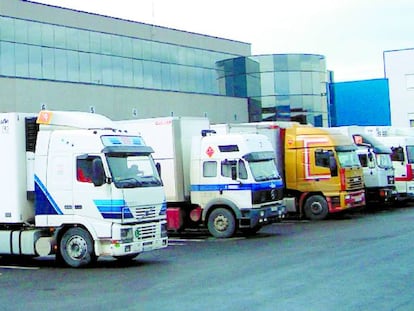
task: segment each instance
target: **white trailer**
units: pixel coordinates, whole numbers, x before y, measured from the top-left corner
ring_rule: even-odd
[[[146,142],[154,148],[154,159],[160,167],[161,176],[165,187],[168,206],[167,216],[169,229],[177,231],[192,227],[206,226],[214,237],[225,238],[232,236],[238,228],[245,233],[257,232],[263,225],[282,219],[287,211],[282,200],[283,182],[276,169],[274,154],[270,141],[264,135],[248,134],[215,135],[210,129],[209,119],[204,118],[176,117],[121,121],[117,124],[123,129],[134,132],[139,131]]]
[[[165,193],[154,163],[151,157],[152,149],[145,145],[141,137],[114,132],[114,122],[103,116],[82,112],[42,111],[38,115],[19,113],[0,113],[0,144],[3,150],[0,156],[0,166],[3,177],[0,182],[0,192],[3,199],[0,209],[0,256],[44,256],[55,254],[57,259],[72,267],[81,267],[92,263],[100,256],[112,256],[122,259],[132,259],[142,252],[163,248],[167,246]],[[127,169],[138,163],[144,171],[143,177],[133,177]]]

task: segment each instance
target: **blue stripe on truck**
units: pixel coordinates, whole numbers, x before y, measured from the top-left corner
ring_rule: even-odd
[[[111,219],[134,218],[130,210],[126,205],[126,204],[125,200],[120,199],[116,200],[102,200],[98,199],[93,201],[104,219]]]
[[[60,209],[58,205],[54,200],[50,194],[45,186],[38,177],[37,175],[34,176],[35,182],[35,211],[36,215],[63,215],[63,213]]]
[[[195,185],[191,185],[191,191],[206,191],[235,190],[233,191],[240,190],[249,190],[254,191],[272,189],[278,189],[283,187],[283,183],[282,180],[274,180],[270,182],[253,183],[235,184],[207,184]]]

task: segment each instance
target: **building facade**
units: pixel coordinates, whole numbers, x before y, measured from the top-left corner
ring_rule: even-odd
[[[391,115],[388,83],[388,79],[374,79],[367,80],[330,83],[330,118],[331,126],[346,126],[350,125],[369,126],[387,126],[391,124]]]
[[[384,74],[389,82],[389,87],[391,114],[391,125],[394,126],[405,127],[409,126],[414,127],[414,48],[408,49],[383,51],[384,67]]]
[[[36,112],[41,109],[90,111],[105,115],[115,120],[164,116],[207,116],[213,123],[271,120],[292,120],[326,127],[329,123],[325,56],[306,54],[280,54],[251,56],[251,44],[244,42],[215,37],[52,6],[24,0],[1,0],[0,5],[0,90],[3,96],[0,102],[0,111],[13,111]]]
[[[233,58],[217,62],[217,66],[219,74],[220,89],[223,95],[232,96],[248,97],[252,121],[265,120],[274,120],[295,121],[312,124],[316,126],[328,126],[328,104],[327,93],[328,83],[325,57],[321,55],[309,54],[273,54],[271,55],[263,55]]]
[[[90,111],[103,114],[115,119],[123,119],[173,115],[208,116],[213,122],[248,121],[248,98],[224,96],[220,93],[217,81],[216,61],[229,58],[250,55],[251,44],[242,42],[213,37],[88,13],[20,0],[1,0],[0,5],[0,89],[2,96],[0,103],[0,111],[16,111],[35,112],[41,109]]]

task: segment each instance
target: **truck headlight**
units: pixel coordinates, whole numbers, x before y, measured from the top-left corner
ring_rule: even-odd
[[[166,224],[161,224],[161,238],[167,237],[168,236],[167,229],[167,224],[165,223]]]
[[[132,228],[122,228],[121,231],[121,239],[122,243],[128,243],[133,241],[133,232]]]

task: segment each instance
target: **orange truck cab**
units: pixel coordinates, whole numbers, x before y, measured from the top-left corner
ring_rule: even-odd
[[[332,129],[310,127],[308,126],[295,125],[289,128],[280,128],[281,137],[284,141],[284,168],[286,188],[285,195],[286,201],[290,201],[291,211],[303,214],[308,218],[314,220],[324,219],[329,213],[334,213],[365,205],[365,197],[363,177],[363,172],[356,152],[357,148],[350,138]]]

